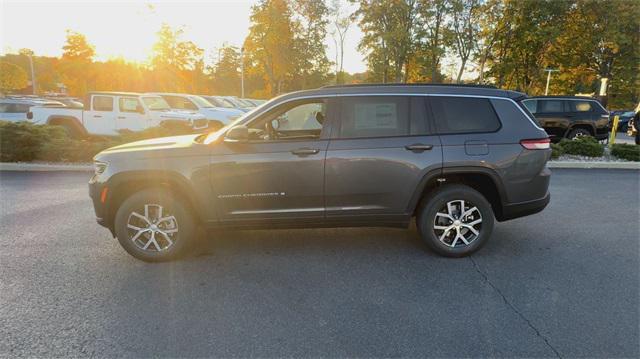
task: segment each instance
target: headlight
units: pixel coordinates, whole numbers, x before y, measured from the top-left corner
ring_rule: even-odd
[[[104,162],[96,161],[94,161],[94,170],[96,175],[99,175],[105,172],[106,169],[108,164]]]

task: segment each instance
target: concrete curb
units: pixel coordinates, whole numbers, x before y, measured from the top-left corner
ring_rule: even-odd
[[[57,164],[35,163],[8,163],[0,162],[0,171],[24,171],[47,172],[67,171],[68,172],[93,172],[94,170],[93,165],[79,164]]]
[[[640,162],[624,162],[600,161],[602,162],[594,161],[589,162],[557,161],[549,161],[547,164],[548,168],[552,168],[560,169],[564,168],[569,169],[633,169],[640,170]]]

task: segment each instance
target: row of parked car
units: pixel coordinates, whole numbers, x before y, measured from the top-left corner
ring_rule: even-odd
[[[159,125],[164,122],[186,122],[195,130],[216,129],[228,124],[245,113],[265,102],[264,100],[244,99],[231,96],[217,96],[174,93],[96,92],[90,92],[84,104],[79,98],[57,96],[53,97],[13,96],[0,98],[0,119],[12,121],[30,121],[36,124],[62,125],[73,137],[82,137],[90,134],[97,135],[116,135],[122,131],[138,131]]]
[[[81,137],[89,135],[116,135],[123,131],[139,131],[159,125],[164,122],[187,122],[195,131],[214,130],[230,123],[248,111],[265,102],[266,100],[246,99],[229,96],[198,95],[179,93],[90,92],[84,105],[79,98],[58,96],[45,98],[37,97],[12,97],[0,98],[0,119],[14,121],[29,120],[37,124],[63,125],[73,137]],[[617,115],[620,120],[618,129],[626,132],[628,120],[636,113],[634,111],[608,112],[597,99],[587,97],[567,96],[537,96],[521,101],[555,142],[563,138],[573,139],[582,136],[592,136],[600,140],[607,139],[613,117]]]

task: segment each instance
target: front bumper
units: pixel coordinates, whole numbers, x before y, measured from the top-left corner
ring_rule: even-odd
[[[88,186],[89,188],[89,195],[92,201],[96,218],[97,223],[105,227],[110,228],[109,223],[107,223],[107,213],[106,200],[103,204],[102,199],[103,195],[105,199],[108,194],[108,190],[105,185],[95,181],[95,178],[92,178],[89,182]]]

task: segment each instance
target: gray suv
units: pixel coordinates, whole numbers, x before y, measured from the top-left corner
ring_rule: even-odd
[[[408,227],[414,217],[420,235],[429,247],[441,255],[453,257],[465,256],[479,249],[491,236],[494,220],[503,221],[541,211],[549,202],[548,186],[551,172],[545,167],[551,151],[548,137],[521,102],[526,96],[522,93],[483,87],[423,85],[356,85],[352,86],[332,86],[282,95],[250,111],[228,126],[213,133],[146,140],[110,148],[95,156],[95,174],[88,183],[98,222],[109,229],[130,255],[145,261],[165,261],[183,255],[195,242],[199,228],[231,228],[235,229],[379,226]]]

